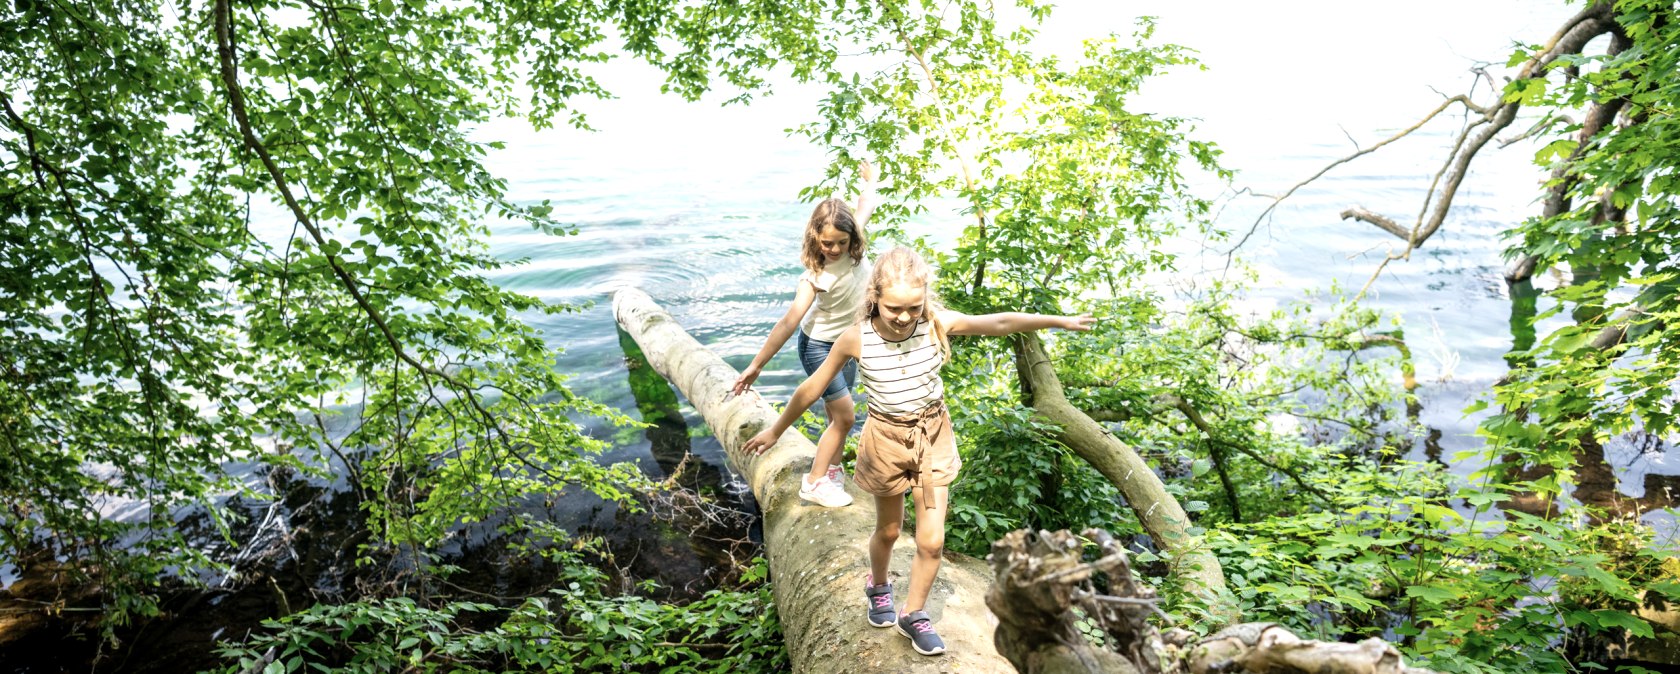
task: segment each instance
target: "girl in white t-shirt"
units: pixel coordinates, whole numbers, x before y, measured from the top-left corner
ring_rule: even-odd
[[[739,395],[748,389],[760,374],[764,365],[779,351],[798,326],[798,353],[807,376],[813,373],[826,360],[835,340],[853,325],[863,293],[863,286],[870,275],[864,232],[872,208],[873,168],[866,160],[860,168],[864,186],[856,212],[840,198],[829,198],[817,204],[805,229],[801,258],[806,270],[798,280],[794,300],[782,318],[775,325],[763,347],[733,385],[731,394]],[[853,501],[844,486],[839,454],[855,421],[855,407],[850,393],[857,377],[854,363],[828,381],[822,394],[828,424],[817,444],[817,452],[810,471],[802,479],[799,497],[826,507],[844,507]]]

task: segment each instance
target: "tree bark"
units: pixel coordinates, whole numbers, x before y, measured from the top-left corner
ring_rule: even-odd
[[[1386,216],[1371,211],[1361,206],[1355,206],[1344,210],[1339,214],[1343,220],[1354,219],[1366,222],[1376,226],[1390,233],[1403,240],[1410,242],[1411,231]]]
[[[1058,439],[1093,466],[1119,489],[1151,538],[1172,556],[1170,572],[1187,590],[1201,598],[1212,615],[1224,622],[1237,618],[1236,608],[1229,603],[1225,578],[1218,560],[1189,531],[1191,524],[1186,513],[1146,462],[1130,447],[1112,436],[1105,428],[1069,403],[1040,338],[1034,333],[1022,333],[1012,336],[1019,374],[1028,392],[1030,406],[1059,428]]]
[[[868,569],[867,541],[874,529],[875,511],[872,498],[850,486],[856,501],[846,508],[826,509],[806,504],[797,497],[798,482],[814,457],[815,446],[798,432],[785,433],[778,443],[760,456],[748,456],[740,450],[746,440],[774,421],[776,414],[755,392],[732,398],[728,393],[739,372],[691,337],[671,316],[639,289],[620,289],[612,295],[617,324],[640,345],[650,365],[694,405],[723,446],[730,462],[748,483],[762,511],[771,582],[786,645],[795,672],[1013,672],[1013,667],[997,653],[991,638],[997,621],[983,602],[992,577],[983,562],[948,551],[926,608],[949,647],[945,654],[934,657],[920,656],[894,631],[873,628],[866,622],[862,588]],[[900,603],[905,592],[913,537],[906,530],[896,547],[892,568],[900,570],[894,587]]]

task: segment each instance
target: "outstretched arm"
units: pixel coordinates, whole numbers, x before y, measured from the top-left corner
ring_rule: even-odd
[[[1053,328],[1075,331],[1089,331],[1097,320],[1090,315],[1070,316],[1060,316],[1015,312],[1006,312],[971,316],[947,310],[940,315],[948,327],[948,333],[954,335],[1002,336],[1018,333]]]
[[[821,367],[798,386],[788,404],[773,424],[748,440],[742,450],[750,455],[756,455],[771,447],[790,426],[816,401],[823,391],[849,360],[857,358],[860,348],[860,329],[855,325],[845,332],[835,343]]]
[[[763,368],[785,344],[798,327],[798,323],[813,303],[817,292],[811,282],[800,280],[795,297],[787,312],[775,325],[765,343],[750,365],[743,370],[731,389],[731,394],[737,396],[746,391],[761,373]]]
[[[879,198],[876,192],[876,176],[874,166],[866,159],[860,163],[860,174],[861,182],[857,199],[857,205],[854,211],[856,220],[860,227],[868,229],[868,224]]]

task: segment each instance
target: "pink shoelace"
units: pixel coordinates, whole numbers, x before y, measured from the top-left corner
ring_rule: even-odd
[[[933,629],[930,622],[926,621],[919,621],[913,624],[917,630],[922,633],[932,633]]]
[[[891,606],[891,597],[887,595],[874,596],[875,608],[886,608]]]

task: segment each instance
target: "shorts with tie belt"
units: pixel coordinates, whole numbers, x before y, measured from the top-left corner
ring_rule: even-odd
[[[915,412],[904,415],[891,415],[870,409],[860,435],[854,480],[861,489],[878,496],[890,496],[904,493],[913,487],[949,486],[956,478],[962,463],[956,448],[951,420],[943,401],[936,401]]]

